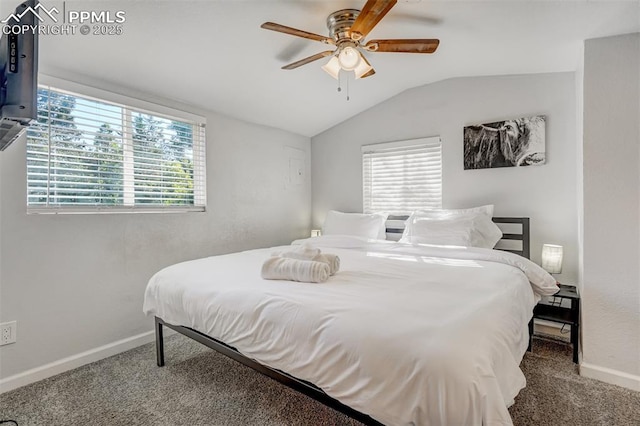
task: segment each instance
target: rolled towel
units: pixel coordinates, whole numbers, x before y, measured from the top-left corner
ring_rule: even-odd
[[[334,254],[325,253],[321,253],[313,257],[311,260],[321,262],[327,263],[330,268],[330,275],[334,275],[339,269],[340,265],[340,260],[338,256]],[[282,256],[285,257],[287,256]]]
[[[284,250],[276,251],[272,252],[271,256],[275,257],[277,256],[290,258],[295,259],[308,260],[312,260],[314,256],[315,256],[321,253],[320,249],[312,247],[307,244],[303,244],[298,246],[292,246]]]
[[[319,283],[324,282],[330,277],[330,268],[328,263],[280,257],[271,257],[265,261],[262,267],[261,273],[262,279],[279,280],[285,280],[312,283]]]

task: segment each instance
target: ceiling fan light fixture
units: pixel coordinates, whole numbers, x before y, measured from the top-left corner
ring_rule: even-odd
[[[337,80],[339,77],[339,73],[341,69],[340,63],[338,58],[336,56],[332,56],[332,58],[321,68],[335,79]]]
[[[341,49],[338,56],[338,60],[340,65],[343,69],[347,71],[351,71],[355,69],[361,62],[361,55],[359,51],[355,48],[351,46],[348,46]]]
[[[364,56],[365,55],[361,55],[361,59],[359,63],[354,70],[356,80],[357,79],[359,79],[373,69],[369,62],[368,62]]]

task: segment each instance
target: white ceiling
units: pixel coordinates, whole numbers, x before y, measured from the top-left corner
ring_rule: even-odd
[[[338,94],[337,82],[319,68],[326,59],[290,71],[280,70],[282,65],[327,49],[324,44],[261,29],[262,22],[271,21],[320,34],[327,34],[325,19],[329,13],[342,8],[361,8],[365,1],[174,1],[66,1],[66,10],[122,10],[126,12],[123,36],[42,36],[40,43],[40,71],[53,76],[80,75],[112,85],[178,101],[245,120],[312,136],[376,104],[409,88],[453,77],[567,71],[577,69],[583,39],[640,31],[640,0],[628,1],[400,1],[367,38],[439,38],[442,44],[434,55],[375,53],[367,54],[377,73],[374,77],[349,83],[350,101],[345,100],[345,88]],[[62,2],[42,0],[43,5],[61,7]],[[8,2],[3,1],[2,12],[6,12]]]

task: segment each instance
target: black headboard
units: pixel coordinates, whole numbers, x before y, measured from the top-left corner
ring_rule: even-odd
[[[512,252],[524,257],[530,260],[530,219],[526,217],[495,217],[491,219],[497,224],[516,224],[520,225],[520,232],[510,233],[503,233],[502,241],[521,241],[521,249],[504,248],[496,247],[496,249]],[[390,215],[387,220],[386,231],[389,239],[397,240],[404,230],[405,222],[409,216],[405,215]]]

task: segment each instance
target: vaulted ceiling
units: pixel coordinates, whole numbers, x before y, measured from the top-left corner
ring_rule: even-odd
[[[453,77],[572,71],[578,67],[583,39],[640,31],[640,1],[426,1],[400,1],[367,38],[439,38],[442,44],[434,55],[386,53],[372,53],[367,56],[378,73],[368,79],[348,82],[350,99],[346,100],[346,84],[337,92],[337,82],[320,68],[326,59],[290,71],[280,70],[282,65],[327,49],[324,44],[261,29],[262,22],[271,21],[320,34],[328,34],[325,21],[328,14],[342,8],[362,8],[364,1],[173,1],[68,1],[63,5],[67,10],[126,11],[123,35],[44,35],[40,42],[40,72],[59,77],[74,75],[86,76],[109,85],[171,99],[245,120],[280,128],[311,137],[376,104],[409,88]],[[43,5],[62,7],[62,2],[42,0]],[[12,9],[2,0],[2,14]]]

